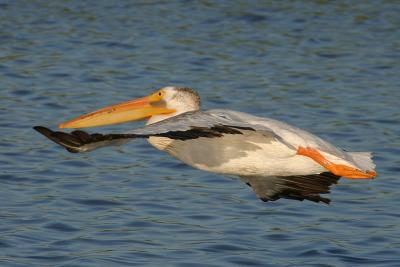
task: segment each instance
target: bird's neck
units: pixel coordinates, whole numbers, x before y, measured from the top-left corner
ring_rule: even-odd
[[[177,115],[165,114],[161,114],[159,115],[154,115],[150,117],[146,124],[147,125],[155,123],[166,119]]]
[[[167,114],[163,114],[155,115],[151,116],[147,122],[146,121],[146,125],[149,125],[163,120],[167,119],[171,117],[174,117],[180,114],[191,111],[197,110],[199,109],[192,109],[188,110],[185,110],[177,111],[173,113]]]

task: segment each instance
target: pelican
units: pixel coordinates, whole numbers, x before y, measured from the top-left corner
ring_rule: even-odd
[[[127,122],[142,119],[148,119],[146,126],[121,134],[90,134],[81,130],[75,130],[70,133],[54,131],[42,126],[35,126],[34,129],[71,152],[86,152],[107,146],[124,144],[135,138],[145,138],[156,148],[169,154],[194,168],[219,174],[237,176],[253,189],[258,198],[264,201],[272,201],[283,198],[329,203],[330,199],[320,196],[330,192],[330,186],[337,183],[340,177],[352,179],[371,179],[376,177],[375,165],[370,152],[347,152],[308,132],[283,122],[268,118],[260,117],[241,112],[223,109],[200,110],[200,96],[194,89],[169,86],[160,89],[148,96],[103,108],[60,124],[58,128],[78,128],[93,127]]]

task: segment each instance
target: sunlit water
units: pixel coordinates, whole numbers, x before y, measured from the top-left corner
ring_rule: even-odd
[[[357,265],[400,266],[400,159],[400,29],[400,6],[397,1],[355,1],[351,4],[323,1],[259,1],[142,1],[30,1],[0,1],[0,152],[0,266],[9,266],[353,266]],[[141,139],[124,146],[100,150],[86,154],[70,154],[31,129],[35,124],[55,128],[58,123],[105,105],[145,95],[164,85],[182,85],[196,88],[202,96],[204,108],[228,108],[280,119],[311,131],[348,150],[375,152],[379,178],[372,181],[342,180],[330,193],[331,205],[285,200],[265,204],[258,200],[249,187],[232,177],[224,177],[195,170],[154,149]],[[101,132],[122,131],[142,124],[127,125],[96,129]]]

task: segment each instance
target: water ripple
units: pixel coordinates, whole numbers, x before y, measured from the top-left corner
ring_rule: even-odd
[[[400,26],[399,5],[392,1],[366,1],[349,4],[333,1],[146,1],[140,2],[78,1],[3,1],[0,5],[1,13],[0,70],[2,74],[0,96],[0,266],[202,266],[400,266],[398,194],[400,165],[399,126],[400,72],[398,40]],[[252,190],[233,177],[225,177],[196,170],[149,146],[145,140],[135,140],[124,146],[102,149],[92,153],[70,154],[36,133],[31,126],[42,125],[54,128],[61,122],[103,106],[144,95],[162,86],[171,84],[194,87],[201,93],[204,108],[228,108],[279,119],[313,132],[341,147],[357,151],[373,151],[380,176],[372,181],[341,180],[331,191],[331,205],[285,200],[266,203],[258,200]],[[129,124],[90,129],[91,132],[124,132],[144,124]]]

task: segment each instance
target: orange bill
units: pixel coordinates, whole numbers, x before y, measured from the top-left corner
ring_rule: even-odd
[[[164,100],[163,102],[164,92],[162,91],[158,91],[152,95],[134,100],[121,103],[103,108],[98,110],[78,117],[66,122],[60,124],[58,128],[79,128],[92,127],[115,124],[124,123],[130,121],[138,120],[148,118],[154,115],[171,113],[176,111],[173,109],[168,109]]]

